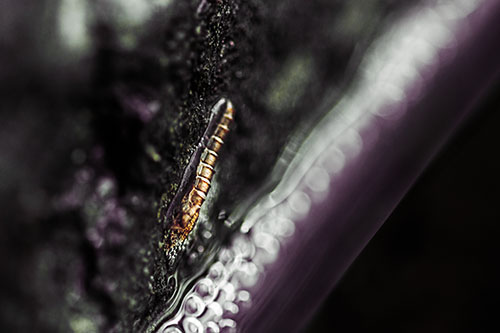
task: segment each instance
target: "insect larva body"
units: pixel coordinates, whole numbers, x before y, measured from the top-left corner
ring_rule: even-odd
[[[198,218],[200,210],[207,196],[210,189],[212,179],[215,173],[215,166],[219,156],[219,153],[230,130],[230,127],[234,119],[234,110],[231,101],[220,100],[216,105],[220,105],[225,102],[226,107],[224,112],[220,118],[201,155],[196,170],[196,174],[190,189],[183,197],[181,202],[182,208],[179,213],[174,216],[171,229],[174,234],[170,233],[169,241],[167,245],[167,251],[178,243],[184,241],[193,229]]]

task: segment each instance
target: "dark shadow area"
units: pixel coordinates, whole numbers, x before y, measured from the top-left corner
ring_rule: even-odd
[[[500,290],[498,286],[500,271],[497,261],[500,248],[497,237],[500,233],[500,212],[496,203],[500,187],[500,160],[497,153],[500,134],[498,130],[500,102],[498,83],[467,125],[459,131],[416,183],[352,266],[313,320],[306,332],[454,332],[495,331],[498,326],[496,315]]]

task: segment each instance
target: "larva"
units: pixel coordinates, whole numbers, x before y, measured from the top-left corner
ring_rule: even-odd
[[[206,142],[207,134],[202,139],[200,148],[203,148],[202,152],[194,155],[193,158],[199,158],[195,173],[195,177],[186,177],[189,181],[188,187],[180,202],[181,209],[176,213],[171,209],[172,221],[171,226],[166,237],[166,250],[168,254],[173,247],[181,244],[188,236],[195,226],[198,219],[200,210],[207,196],[210,189],[212,179],[215,173],[215,168],[219,155],[219,153],[230,130],[231,125],[234,120],[234,109],[232,104],[229,100],[221,99],[214,107],[213,121],[217,121],[216,126],[209,124],[207,131],[212,134]],[[225,110],[221,115],[218,109],[225,106]],[[175,197],[171,205],[176,205]]]

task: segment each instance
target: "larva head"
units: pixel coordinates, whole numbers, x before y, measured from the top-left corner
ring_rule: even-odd
[[[225,113],[229,119],[234,119],[234,109],[233,105],[231,101],[227,100],[227,104]]]

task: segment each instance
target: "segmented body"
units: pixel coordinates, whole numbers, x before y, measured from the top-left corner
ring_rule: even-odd
[[[218,159],[219,153],[230,130],[230,126],[234,120],[234,109],[231,102],[227,99],[225,110],[201,155],[200,160],[196,169],[196,176],[191,188],[183,197],[181,203],[182,207],[179,213],[173,217],[173,223],[170,229],[170,236],[167,243],[167,253],[173,247],[184,241],[192,231],[195,226],[199,216],[200,210],[207,196],[210,189],[212,179],[215,173],[215,166]]]

